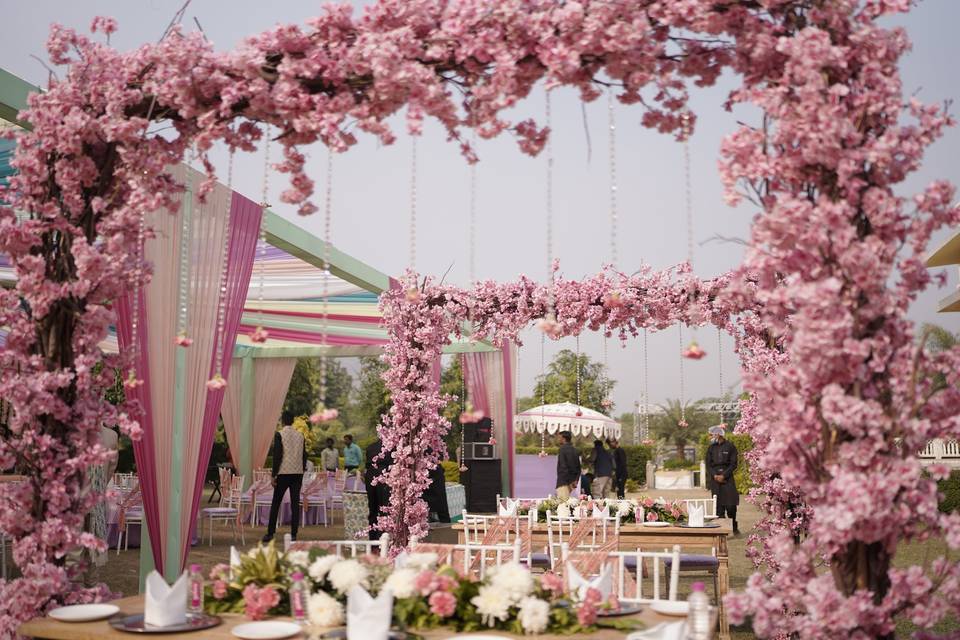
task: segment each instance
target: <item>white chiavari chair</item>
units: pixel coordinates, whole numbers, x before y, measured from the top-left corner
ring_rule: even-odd
[[[611,552],[608,557],[614,562],[615,590],[620,602],[646,604],[660,600],[677,600],[679,573],[676,569],[679,563],[680,553],[680,545],[674,545],[673,550],[668,552],[622,551]],[[650,589],[645,596],[644,587],[645,582],[649,582]],[[636,573],[630,568],[631,563],[636,566]]]
[[[202,510],[202,518],[200,527],[201,533],[201,544],[203,537],[203,521],[206,521],[209,537],[209,546],[213,545],[214,522],[232,525],[234,540],[239,536],[242,544],[246,544],[241,518],[243,476],[233,476],[227,469],[221,469],[221,498],[218,507],[209,507]]]
[[[464,529],[464,542],[468,544],[483,544],[491,530],[499,520],[499,516],[486,514],[471,514],[464,510],[462,512],[462,522]]]
[[[354,540],[292,541],[290,534],[285,534],[284,539],[284,551],[307,551],[316,548],[325,550],[342,558],[352,558],[365,555],[373,555],[387,558],[389,551],[389,534],[383,534],[379,540]]]
[[[702,507],[704,511],[704,520],[713,520],[717,519],[717,510],[716,495],[714,495],[709,498],[704,498],[684,499],[685,507],[685,513],[690,513],[690,506],[695,506]]]
[[[316,520],[313,524],[319,524],[319,514],[322,512],[324,527],[329,526],[329,521],[328,500],[329,502],[327,477],[325,473],[314,474],[313,479],[309,482],[304,481],[304,488],[301,495],[301,502],[302,516],[301,521],[304,525],[308,524],[308,517],[311,507],[316,508],[318,516]]]

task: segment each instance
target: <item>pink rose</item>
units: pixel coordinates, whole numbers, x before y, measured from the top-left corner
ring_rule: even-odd
[[[219,373],[212,378],[206,382],[206,387],[211,391],[219,390],[224,388],[228,385],[226,381]]]
[[[255,343],[262,343],[266,341],[269,335],[269,332],[261,326],[257,326],[253,332],[249,336],[250,340]]]
[[[280,596],[276,590],[269,586],[259,588],[250,583],[243,591],[243,595],[245,606],[245,612],[247,617],[252,620],[259,620],[264,618],[272,608],[278,605],[280,600]]]
[[[424,570],[415,577],[414,584],[414,588],[424,596],[428,595],[437,588],[436,581],[436,573],[429,570]]]
[[[649,508],[653,507],[654,503],[654,499],[647,497],[643,499],[642,504],[644,507]]]
[[[659,519],[657,513],[653,511],[649,511],[646,516],[646,520],[651,522],[660,520]]]
[[[181,333],[175,337],[174,341],[176,345],[186,348],[192,345],[193,341],[192,339]]]
[[[561,595],[564,591],[564,583],[562,578],[552,571],[547,571],[541,577],[541,586],[555,595]]]
[[[450,593],[446,591],[437,591],[430,595],[428,602],[429,602],[431,613],[441,618],[445,618],[450,616],[456,611],[457,601],[455,597]]]
[[[582,626],[590,626],[596,623],[598,611],[597,612],[597,607],[594,603],[584,600],[577,609],[577,615],[578,623]]]
[[[215,580],[212,587],[212,591],[214,598],[220,600],[224,598],[227,594],[227,590],[228,584],[223,580]]]

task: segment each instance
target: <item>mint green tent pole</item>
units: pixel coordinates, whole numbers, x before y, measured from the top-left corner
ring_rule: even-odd
[[[241,408],[240,431],[238,459],[240,468],[238,472],[244,476],[244,490],[252,483],[253,467],[252,459],[255,387],[254,350],[247,350],[241,359],[240,383],[241,395]]]

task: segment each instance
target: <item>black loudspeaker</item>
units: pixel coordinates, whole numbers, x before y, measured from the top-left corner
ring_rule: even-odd
[[[461,473],[461,483],[465,485],[466,503],[467,511],[471,513],[497,513],[497,505],[496,496],[502,493],[501,478],[501,462],[498,458],[493,460],[474,460],[467,463],[468,470]]]
[[[468,423],[463,425],[465,442],[479,442],[484,443],[488,442],[492,434],[492,420],[489,418],[485,418],[475,423]]]

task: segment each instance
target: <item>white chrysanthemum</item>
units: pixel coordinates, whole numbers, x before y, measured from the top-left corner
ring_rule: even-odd
[[[358,561],[353,559],[339,561],[332,566],[329,571],[327,577],[333,587],[341,594],[345,594],[353,587],[358,585],[366,587],[366,580],[369,575],[368,569]]]
[[[566,500],[565,504],[570,508],[575,508],[579,506],[580,502],[580,498],[571,497]]]
[[[566,504],[561,504],[557,507],[557,511],[556,513],[557,517],[564,518],[569,518],[571,514],[570,507]]]
[[[411,553],[406,556],[403,567],[421,571],[431,569],[437,565],[438,559],[438,554],[430,552],[428,553]]]
[[[478,613],[486,624],[492,627],[497,619],[502,621],[507,619],[512,602],[507,593],[502,590],[491,585],[486,585],[479,588],[478,595],[472,598],[471,602],[476,608]]]
[[[289,563],[295,567],[306,568],[310,565],[309,552],[300,550],[298,551],[291,551],[286,554],[286,558]]]
[[[308,572],[311,578],[315,581],[319,582],[325,579],[331,567],[340,560],[336,555],[325,555],[317,558],[309,567]]]
[[[527,597],[520,602],[518,618],[525,633],[537,634],[543,632],[548,628],[550,608],[548,603],[541,599],[533,597]]]
[[[629,515],[633,507],[628,501],[621,501],[618,506],[617,510],[617,514],[622,517],[623,516]]]
[[[402,599],[411,597],[416,593],[415,586],[415,580],[420,571],[410,568],[402,568],[394,571],[386,580],[383,588],[390,589],[395,598]]]
[[[517,602],[530,594],[534,587],[534,580],[529,570],[518,563],[512,562],[498,566],[491,571],[490,585],[495,588],[504,592],[513,602]]]
[[[308,618],[311,624],[323,627],[334,627],[344,624],[344,608],[342,604],[322,590],[310,596],[308,603]]]

